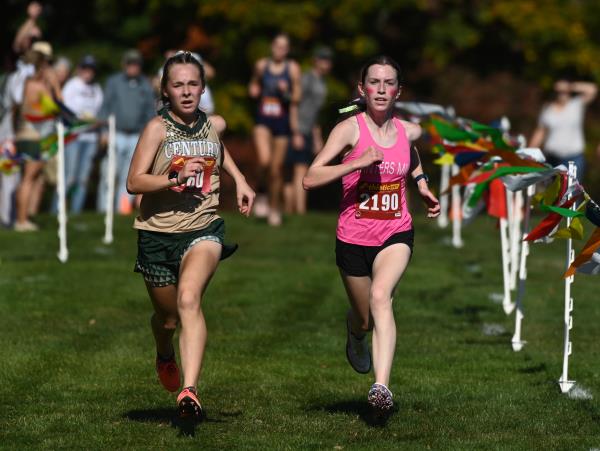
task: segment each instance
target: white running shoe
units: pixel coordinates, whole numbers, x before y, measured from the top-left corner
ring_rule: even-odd
[[[39,227],[35,224],[28,220],[25,220],[27,221],[21,223],[19,222],[15,222],[14,225],[14,230],[18,232],[25,232],[38,231]]]
[[[359,373],[364,374],[369,373],[372,366],[368,340],[366,333],[362,338],[358,338],[352,333],[350,315],[347,315],[347,332],[346,355],[349,362],[353,369]]]
[[[384,414],[391,412],[394,404],[393,401],[393,396],[392,392],[388,388],[388,387],[382,384],[374,383],[371,388],[368,395],[368,402],[371,407],[380,413]]]
[[[270,210],[267,196],[263,194],[258,194],[255,199],[253,210],[255,217],[260,218],[267,218]]]
[[[277,227],[281,226],[282,222],[282,218],[281,213],[271,210],[268,215],[267,221],[269,225],[273,227]]]

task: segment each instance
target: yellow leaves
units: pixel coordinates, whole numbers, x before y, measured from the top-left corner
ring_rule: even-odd
[[[582,222],[580,218],[574,218],[572,221],[570,226],[559,229],[552,237],[554,238],[567,239],[572,238],[570,239],[582,240],[584,236],[584,230]]]
[[[358,36],[337,39],[335,42],[335,47],[337,51],[351,54],[356,57],[363,58],[375,54],[378,50],[378,45],[376,40],[370,36],[366,35],[356,35]]]

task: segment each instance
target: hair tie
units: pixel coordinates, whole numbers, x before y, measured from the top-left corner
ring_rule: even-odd
[[[358,110],[359,108],[359,106],[355,104],[345,107],[341,108],[337,111],[341,114],[347,113]]]

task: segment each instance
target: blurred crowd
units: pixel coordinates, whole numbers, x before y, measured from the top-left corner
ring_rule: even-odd
[[[56,132],[57,114],[48,114],[48,100],[83,121],[96,122],[99,126],[94,130],[79,134],[65,146],[65,180],[70,214],[80,213],[89,202],[88,191],[91,176],[95,173],[95,207],[98,212],[105,212],[107,207],[107,159],[106,155],[107,135],[105,123],[110,114],[116,118],[115,144],[117,160],[116,177],[115,210],[122,214],[130,214],[135,207],[135,199],[126,192],[125,183],[128,167],[140,133],[147,122],[156,114],[160,71],[152,78],[143,74],[143,55],[135,48],[124,52],[121,61],[122,70],[110,76],[102,87],[96,80],[98,65],[94,55],[88,54],[74,63],[64,56],[55,55],[52,44],[45,39],[38,22],[43,7],[39,2],[31,2],[27,9],[27,18],[17,31],[12,47],[15,57],[14,67],[2,79],[0,85],[0,140],[3,158],[12,158],[20,163],[20,170],[0,172],[0,223],[19,231],[34,231],[39,228],[32,218],[39,212],[45,197],[52,213],[57,211],[57,197],[52,193],[57,178],[55,158],[44,158],[43,141]],[[201,109],[210,114],[215,108],[208,86],[202,98]],[[205,62],[208,80],[214,75],[214,68]],[[175,51],[167,51],[166,59]]]
[[[0,142],[3,158],[11,158],[19,164],[18,170],[0,171],[0,224],[18,231],[38,231],[35,217],[46,205],[52,214],[57,212],[58,199],[54,191],[57,178],[56,158],[44,153],[44,143],[56,133],[57,114],[47,114],[48,104],[55,104],[82,121],[95,122],[98,127],[77,135],[65,145],[65,181],[67,192],[67,203],[70,214],[77,214],[87,207],[101,213],[107,209],[107,120],[110,115],[115,115],[116,181],[114,208],[120,215],[135,212],[139,200],[126,192],[126,179],[130,161],[141,131],[159,108],[161,69],[150,77],[144,74],[144,58],[138,50],[130,49],[121,56],[121,71],[110,76],[102,86],[97,80],[98,62],[94,54],[87,54],[77,61],[56,54],[52,44],[45,36],[38,22],[44,6],[34,1],[27,6],[26,19],[19,27],[12,45],[14,65],[0,80]],[[312,66],[302,75],[298,63],[288,58],[290,43],[287,35],[279,34],[272,40],[271,55],[258,62],[248,93],[258,103],[254,141],[257,154],[258,179],[260,198],[256,216],[267,217],[270,225],[280,225],[282,212],[303,214],[306,210],[306,198],[300,182],[314,155],[324,144],[317,117],[327,94],[324,78],[329,72],[333,55],[327,47],[315,49]],[[206,85],[199,108],[210,115],[215,111],[211,88]],[[208,83],[215,75],[215,69],[197,53],[193,55],[204,64]],[[165,60],[174,54],[175,49],[164,53]]]

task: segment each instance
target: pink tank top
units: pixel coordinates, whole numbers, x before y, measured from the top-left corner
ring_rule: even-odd
[[[376,144],[365,121],[364,112],[356,116],[359,128],[359,139],[357,144],[343,159],[343,163],[347,163],[357,158],[370,146],[380,149],[384,154],[384,160],[378,165],[373,165],[350,173],[342,178],[343,194],[337,228],[337,236],[339,240],[349,243],[366,246],[381,246],[392,234],[412,229],[412,218],[407,209],[405,184],[410,165],[410,146],[404,127],[398,118],[392,118],[397,130],[397,141],[390,147],[383,147]]]

